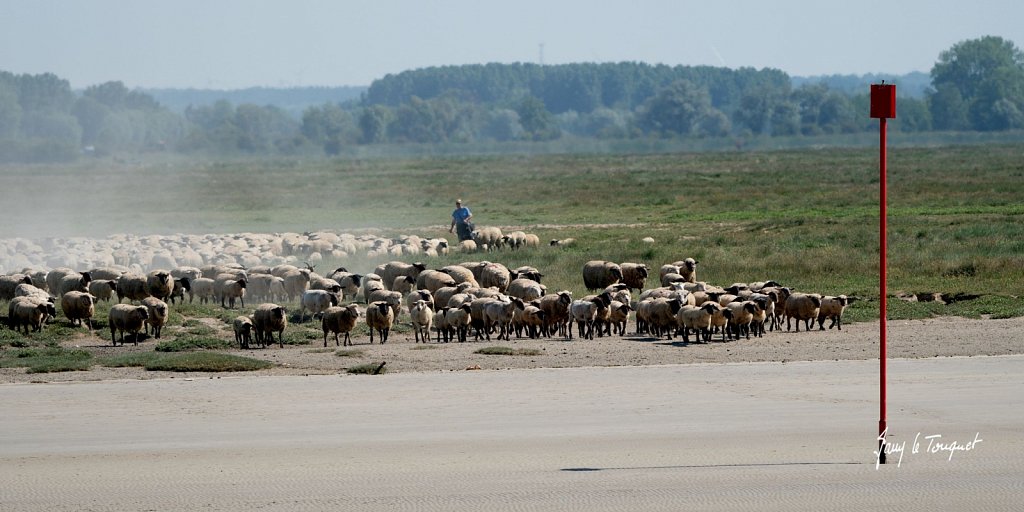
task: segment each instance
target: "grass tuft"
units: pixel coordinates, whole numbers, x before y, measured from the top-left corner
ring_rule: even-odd
[[[490,355],[500,355],[523,356],[534,356],[543,354],[540,350],[534,349],[503,347],[505,346],[493,346],[479,349],[474,352],[475,354]]]

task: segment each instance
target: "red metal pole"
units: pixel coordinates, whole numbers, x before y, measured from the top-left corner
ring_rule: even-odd
[[[886,141],[887,119],[883,116],[880,120],[880,408],[879,431],[879,450],[883,450],[885,445],[884,437],[887,429],[886,418],[886,411],[887,371],[886,367],[887,357],[887,231],[887,194]],[[881,460],[884,464],[884,455]],[[879,453],[884,454],[884,450]]]

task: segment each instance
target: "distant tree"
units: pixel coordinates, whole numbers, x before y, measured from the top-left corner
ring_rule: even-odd
[[[687,80],[679,80],[664,88],[647,101],[643,106],[637,120],[643,130],[649,133],[666,134],[690,134],[699,120],[709,113],[711,106],[710,97],[706,89],[699,87]]]
[[[96,143],[98,135],[103,126],[105,119],[111,114],[112,110],[107,106],[90,96],[82,96],[77,99],[72,111],[82,129],[82,143],[88,145],[92,145]]]
[[[360,141],[365,144],[372,144],[385,142],[389,113],[387,108],[379,105],[371,105],[363,110],[359,117]]]
[[[738,125],[746,128],[756,135],[762,134],[769,130],[771,125],[770,121],[775,107],[783,98],[778,91],[767,87],[756,87],[744,94],[740,100],[739,106],[732,117]]]
[[[480,131],[481,136],[499,141],[507,141],[520,139],[523,135],[524,130],[519,120],[519,116],[516,111],[509,109],[496,109],[486,113],[483,127]]]
[[[525,136],[534,140],[550,140],[558,138],[561,134],[559,129],[551,113],[546,109],[544,104],[539,98],[532,96],[527,96],[521,100],[517,106],[516,111]]]
[[[36,110],[45,110],[65,113],[69,112],[75,100],[74,95],[67,80],[62,79],[51,73],[36,75],[19,75],[16,80],[20,105],[24,112]]]
[[[799,107],[792,101],[786,100],[778,103],[773,107],[770,118],[771,132],[772,136],[790,136],[800,134],[801,121]]]
[[[17,92],[11,83],[0,79],[0,139],[11,139],[16,138],[19,134],[22,114],[22,110],[18,100]]]
[[[897,103],[897,116],[893,123],[894,129],[904,132],[915,132],[928,131],[932,130],[932,117],[926,101],[922,99],[909,97],[900,97]]]
[[[966,117],[973,129],[980,130],[1001,130],[1019,127],[1012,112],[1021,110],[1024,105],[1024,54],[1010,41],[994,36],[987,36],[957,43],[950,49],[941,53],[931,72],[934,91],[929,96],[929,103],[932,108],[932,115],[938,127],[946,128],[959,125],[960,101],[966,106]]]
[[[335,155],[339,154],[344,145],[355,141],[351,134],[356,130],[351,114],[336,104],[329,103],[319,107],[313,107],[307,108],[302,117],[301,132],[305,138],[314,144],[322,146],[328,155]]]
[[[712,108],[697,120],[695,127],[695,131],[698,136],[705,137],[724,137],[729,135],[732,129],[732,124],[729,119],[724,113],[717,109]]]
[[[950,131],[970,129],[970,123],[968,119],[968,106],[957,87],[949,83],[937,85],[935,90],[929,94],[927,101],[933,122],[933,127],[938,130],[945,130]]]

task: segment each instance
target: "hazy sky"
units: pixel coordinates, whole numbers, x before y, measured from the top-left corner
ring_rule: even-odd
[[[231,89],[253,86],[364,85],[387,74],[420,67],[495,62],[539,62],[547,63],[640,61],[665,64],[770,67],[798,75],[928,72],[940,53],[960,41],[987,35],[1001,36],[1024,48],[1024,0],[846,0],[675,0],[544,0],[487,1],[483,0],[163,0],[0,0],[0,70],[34,74],[51,72],[70,81],[74,89],[118,79],[130,87],[185,87]]]

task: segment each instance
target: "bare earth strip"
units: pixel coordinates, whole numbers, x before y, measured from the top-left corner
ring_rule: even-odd
[[[581,510],[594,511],[649,510],[1019,510],[1024,475],[1024,356],[894,360],[891,365],[890,441],[908,443],[902,461],[875,469],[873,450],[878,412],[876,361],[715,364],[461,372],[415,372],[378,376],[240,377],[2,385],[0,398],[6,409],[0,424],[0,508],[6,511],[39,510]],[[929,453],[924,435],[965,444],[979,438],[970,451]],[[916,436],[921,447],[910,454]]]
[[[879,326],[876,321],[845,325],[843,330],[800,332],[771,332],[759,339],[722,342],[684,344],[678,337],[671,341],[636,335],[568,341],[563,339],[498,341],[458,344],[415,344],[412,335],[393,333],[387,344],[369,345],[367,335],[355,336],[355,347],[348,349],[350,357],[335,356],[333,338],[326,353],[321,340],[314,340],[312,345],[238,351],[232,353],[268,360],[279,366],[256,375],[299,375],[344,373],[346,368],[360,364],[386,362],[388,372],[414,372],[459,371],[478,366],[483,369],[561,368],[595,366],[635,366],[668,364],[877,359],[879,352]],[[1024,354],[1024,318],[993,320],[973,320],[951,317],[937,319],[889,322],[889,357],[901,358]],[[95,365],[91,371],[27,375],[23,369],[0,369],[0,382],[52,382],[74,380],[136,379],[200,377],[205,375],[150,372],[135,368],[102,368]],[[149,340],[138,346],[110,347],[109,332],[99,333],[69,341],[64,345],[84,348],[99,356],[151,349],[155,341]],[[537,350],[538,356],[500,356],[474,354],[479,348],[496,345]],[[229,339],[234,336],[226,329],[221,335]]]

